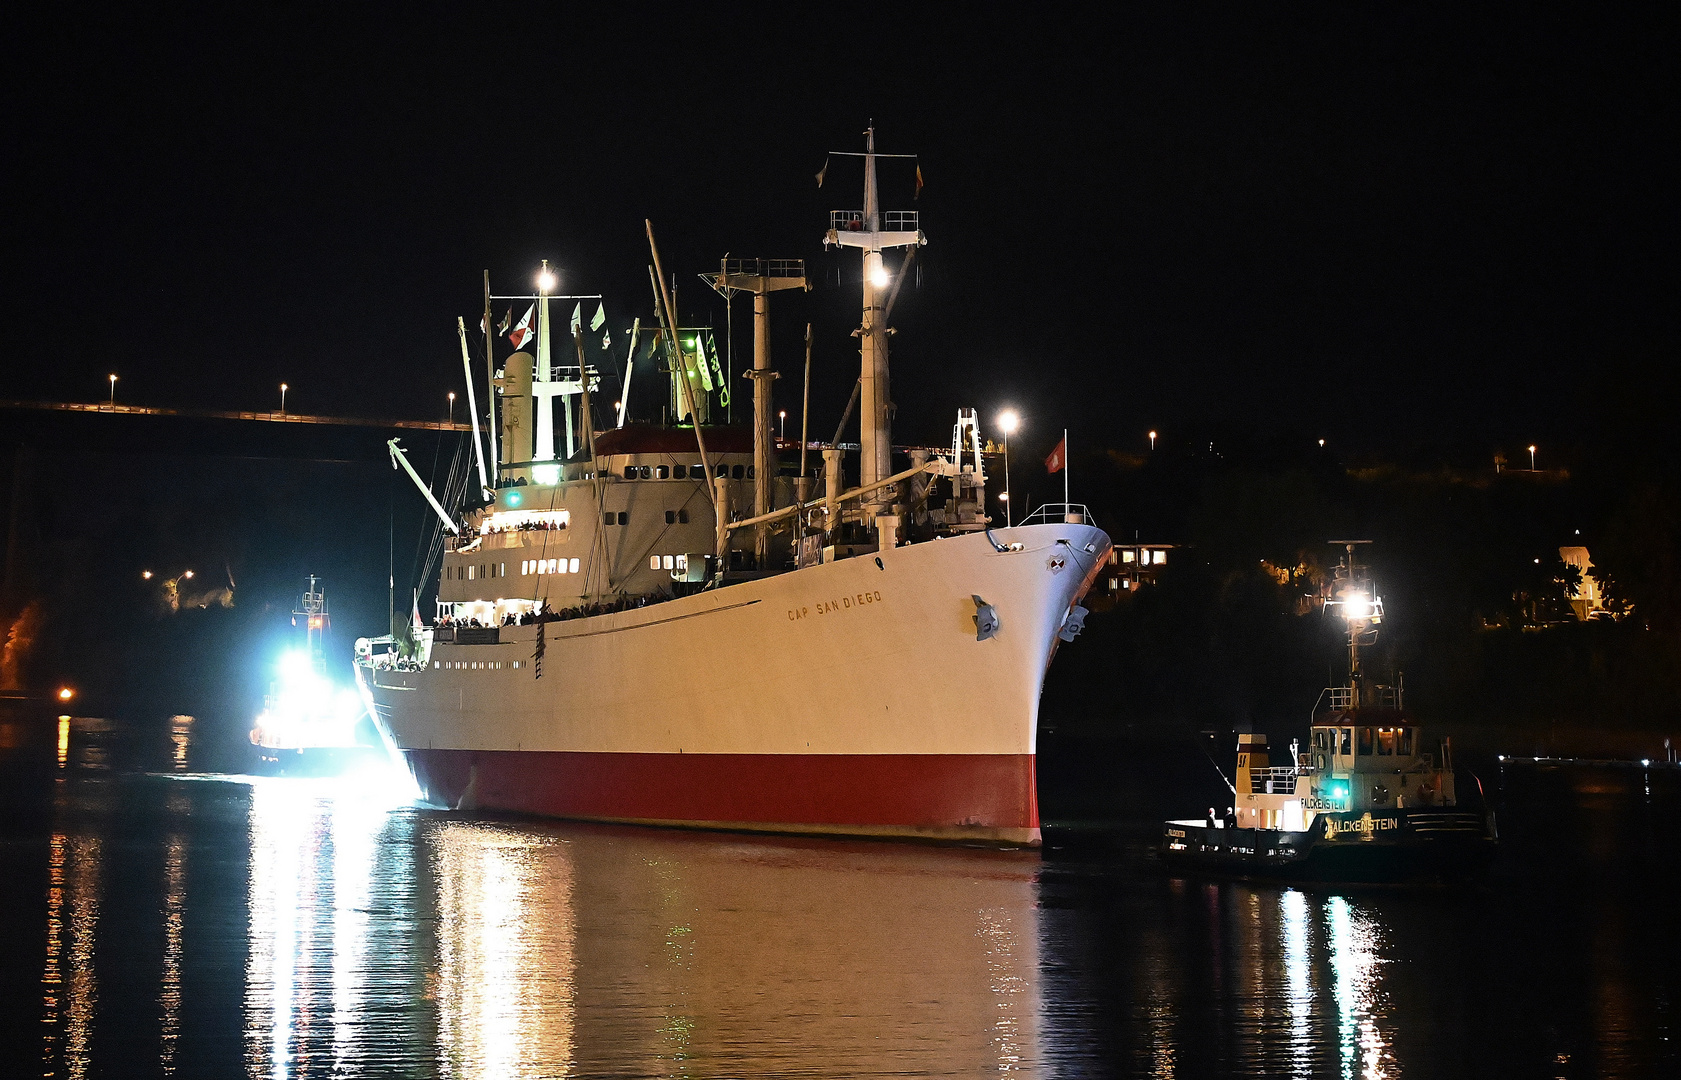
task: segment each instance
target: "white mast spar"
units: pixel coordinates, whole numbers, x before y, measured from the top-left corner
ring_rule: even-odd
[[[471,418],[474,451],[477,464],[481,492],[487,497],[491,493],[487,474],[485,450],[481,442],[480,429],[469,352],[463,319],[458,316],[458,332],[460,341],[468,401],[468,411]]]
[[[886,155],[876,154],[873,125],[866,130],[866,153],[832,152],[838,156],[861,156],[866,160],[863,211],[833,211],[825,245],[861,248],[863,273],[862,294],[860,404],[860,487],[867,487],[892,474],[891,410],[886,315],[882,300],[891,278],[882,263],[882,252],[888,248],[925,246],[916,211],[881,212],[878,199],[876,165],[877,157],[915,158],[904,154]],[[891,489],[878,489],[864,513],[871,520],[892,497]]]

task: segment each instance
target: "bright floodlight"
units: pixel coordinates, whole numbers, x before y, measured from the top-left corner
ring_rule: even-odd
[[[538,276],[537,283],[540,292],[544,294],[551,293],[556,288],[557,280],[556,275],[551,271],[545,268]]]
[[[1020,419],[1017,413],[1012,410],[1007,410],[999,415],[998,420],[999,429],[1007,435],[1014,434],[1019,427]]]
[[[891,279],[889,274],[884,267],[878,265],[873,270],[871,276],[871,282],[875,287],[880,288],[887,286]]]
[[[1351,620],[1356,620],[1368,618],[1373,614],[1373,607],[1368,597],[1363,593],[1353,593],[1348,595],[1344,602],[1344,617]]]

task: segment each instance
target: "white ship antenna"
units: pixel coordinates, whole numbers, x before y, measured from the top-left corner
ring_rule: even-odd
[[[472,430],[472,443],[477,466],[481,494],[488,498],[491,491],[486,469],[486,456],[481,440],[473,379],[471,369],[469,352],[463,319],[458,316],[458,329]]]
[[[926,244],[916,211],[881,212],[879,205],[876,165],[877,157],[916,157],[902,154],[886,155],[876,153],[873,123],[865,130],[866,148],[865,153],[833,152],[840,156],[862,156],[865,160],[864,198],[862,211],[833,211],[825,245],[861,248],[863,265],[860,382],[860,487],[869,487],[891,473],[891,435],[887,311],[880,295],[892,281],[882,262],[883,250],[899,247],[918,247]],[[871,517],[892,495],[884,490],[864,512]]]

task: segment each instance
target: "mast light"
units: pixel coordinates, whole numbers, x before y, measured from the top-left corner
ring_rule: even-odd
[[[873,269],[871,276],[871,284],[878,288],[885,288],[890,282],[891,278],[885,267],[878,265]]]
[[[537,279],[539,292],[546,295],[552,293],[557,286],[557,278],[555,274],[545,266],[540,272]]]

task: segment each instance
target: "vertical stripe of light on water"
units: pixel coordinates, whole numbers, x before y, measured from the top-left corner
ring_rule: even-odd
[[[1290,1047],[1294,1076],[1309,1076],[1312,1068],[1310,1015],[1313,1001],[1313,992],[1311,983],[1308,933],[1310,913],[1307,898],[1299,890],[1287,889],[1280,895],[1281,933],[1287,989],[1287,1004],[1290,1020]]]
[[[75,1080],[86,1075],[90,1062],[90,1045],[97,998],[97,979],[94,965],[102,883],[102,846],[99,838],[62,833],[55,833],[50,841],[46,961],[43,975],[44,1033],[42,1076],[58,1076],[57,1057],[62,1048],[64,1074]]]
[[[984,946],[990,991],[996,1011],[990,1043],[998,1074],[1034,1071],[1036,1063],[1028,1060],[1027,1048],[1036,1045],[1037,1002],[1033,986],[1023,973],[1037,969],[1037,934],[1022,933],[1016,924],[1019,912],[1009,907],[997,906],[980,910],[978,933]]]
[[[436,828],[430,836],[438,929],[438,1072],[446,1078],[513,1078],[566,1075],[571,1071],[575,1018],[574,972],[576,927],[573,906],[573,867],[564,846],[543,835],[452,821]]]
[[[369,912],[372,898],[372,874],[377,859],[380,835],[390,818],[386,801],[351,790],[339,792],[331,804],[331,834],[333,847],[332,970],[332,1039],[336,1075],[349,1075],[356,1070],[359,1036],[366,1028],[365,1007],[368,977]]]
[[[1370,917],[1355,910],[1344,897],[1334,896],[1326,900],[1324,910],[1329,932],[1335,997],[1338,1009],[1338,1029],[1343,1078],[1373,1080],[1399,1075],[1377,1022],[1379,1005],[1378,965],[1382,962],[1377,953],[1379,943],[1377,929]]]
[[[173,831],[167,835],[164,864],[165,890],[163,908],[164,950],[158,1000],[160,1008],[160,1070],[166,1075],[173,1075],[176,1067],[175,1056],[178,1041],[181,1003],[181,972],[186,891],[185,868],[187,844],[183,832]],[[165,805],[172,819],[180,822],[190,810],[189,800],[183,792],[171,791]]]
[[[304,859],[319,824],[311,788],[302,784],[278,780],[255,783],[251,790],[251,837],[249,891],[249,949],[246,986],[247,1071],[254,1080],[266,1076],[280,1080],[290,1075],[295,1010],[299,994],[299,957],[300,915],[306,890],[306,875],[314,868]]]

